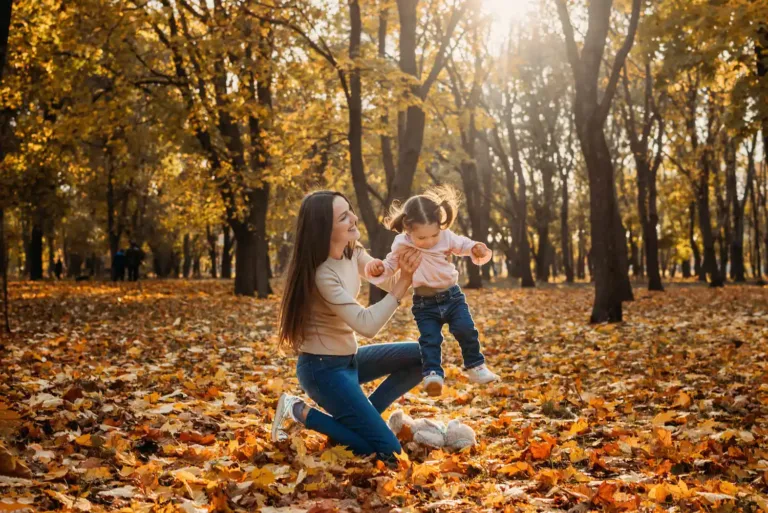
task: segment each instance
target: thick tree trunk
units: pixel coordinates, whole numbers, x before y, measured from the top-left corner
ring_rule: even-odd
[[[628,272],[627,247],[616,196],[613,164],[604,133],[604,124],[609,112],[618,81],[619,73],[632,46],[639,21],[641,0],[632,0],[632,11],[627,36],[613,63],[605,89],[601,90],[601,69],[610,26],[613,0],[605,0],[588,3],[588,27],[581,51],[576,42],[566,0],[557,0],[556,4],[566,41],[566,50],[575,80],[575,107],[574,119],[588,173],[590,193],[591,255],[595,280],[595,297],[590,322],[622,322],[622,302],[633,298]]]
[[[269,242],[266,228],[268,209],[269,188],[266,185],[261,189],[256,190],[252,199],[252,203],[254,210],[253,222],[255,227],[256,249],[256,259],[253,263],[255,266],[256,288],[259,298],[265,298],[273,292],[270,284],[271,270],[269,255]]]
[[[28,247],[28,252],[26,256],[27,264],[29,271],[29,279],[34,281],[43,279],[43,230],[38,214],[35,212]]]
[[[623,227],[619,215],[614,180],[613,165],[601,126],[588,126],[582,133],[582,145],[590,183],[590,192],[591,256],[596,288],[591,323],[623,321],[622,302],[628,299],[627,292],[631,293],[627,269],[626,244]]]
[[[268,190],[264,189],[258,189],[249,194],[251,209],[245,222],[231,222],[237,243],[235,259],[235,294],[240,295],[253,296],[257,293],[259,298],[266,298],[272,291],[269,281],[269,273],[268,241],[266,237],[266,225]]]

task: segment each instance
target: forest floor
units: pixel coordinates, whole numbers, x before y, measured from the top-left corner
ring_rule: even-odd
[[[504,380],[489,387],[471,385],[461,374],[458,346],[449,335],[444,345],[448,385],[442,397],[433,399],[416,389],[388,412],[400,407],[415,418],[462,419],[476,430],[479,445],[457,454],[429,450],[407,441],[398,471],[356,457],[307,430],[293,429],[289,441],[277,445],[269,441],[269,427],[281,391],[300,393],[294,371],[295,358],[278,352],[274,334],[279,301],[232,296],[232,282],[179,280],[120,284],[11,282],[13,336],[1,335],[0,364],[0,512],[33,510],[205,512],[457,511],[646,510],[768,511],[768,287],[732,286],[717,290],[695,286],[670,286],[664,294],[636,290],[636,300],[626,304],[624,324],[587,325],[592,296],[590,287],[550,287],[532,290],[498,288],[467,292],[488,361]],[[376,341],[416,340],[418,334],[408,308],[401,308]]]

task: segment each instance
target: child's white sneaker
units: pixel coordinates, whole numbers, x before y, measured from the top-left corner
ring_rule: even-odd
[[[423,387],[426,391],[428,395],[433,397],[440,396],[442,392],[442,388],[444,383],[443,377],[438,374],[434,371],[433,371],[423,379]]]
[[[486,384],[495,381],[500,380],[500,376],[489,370],[485,364],[475,367],[466,370],[466,373],[471,383]]]

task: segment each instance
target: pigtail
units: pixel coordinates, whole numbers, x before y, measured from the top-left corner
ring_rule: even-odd
[[[440,222],[439,224],[441,229],[448,229],[452,224],[455,219],[455,213],[453,208],[450,202],[443,200],[438,207],[441,212],[439,216]]]
[[[397,202],[393,204],[387,217],[384,221],[384,225],[390,230],[400,233],[404,232],[406,217],[405,209]]]
[[[436,204],[435,218],[441,229],[448,229],[454,222],[458,214],[460,200],[457,190],[450,186],[445,185],[430,189],[424,194]]]

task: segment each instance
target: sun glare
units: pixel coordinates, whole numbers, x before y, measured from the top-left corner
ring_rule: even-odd
[[[485,11],[492,15],[499,24],[507,25],[511,22],[516,22],[523,21],[535,6],[536,0],[482,0],[482,4]]]

